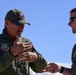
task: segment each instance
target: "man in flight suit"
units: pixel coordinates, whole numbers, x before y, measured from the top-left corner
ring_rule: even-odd
[[[0,34],[0,75],[30,75],[29,67],[31,67],[32,70],[37,73],[42,73],[42,70],[45,66],[46,68],[47,63],[46,61],[41,54],[37,52],[37,51],[34,47],[32,43],[29,39],[26,38],[21,36],[22,33],[24,29],[25,25],[26,24],[30,25],[30,23],[26,22],[24,15],[20,10],[16,9],[11,9],[13,10],[9,10],[6,15],[5,18],[5,26],[3,30],[2,34]]]

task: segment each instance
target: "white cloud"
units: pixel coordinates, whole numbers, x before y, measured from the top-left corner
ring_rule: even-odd
[[[30,68],[30,75],[62,75],[64,74],[56,73],[51,73],[47,72],[41,73],[37,73],[33,72]],[[61,65],[66,67],[71,68],[71,64],[69,63],[58,63],[56,64]]]

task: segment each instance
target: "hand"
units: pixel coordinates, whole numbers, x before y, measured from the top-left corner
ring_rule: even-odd
[[[32,52],[24,52],[20,54],[19,54],[18,58],[20,62],[33,62],[37,60],[38,59],[38,55],[36,53]]]
[[[27,52],[32,50],[33,46],[31,42],[23,43],[19,42],[21,43],[18,42],[19,38],[20,37],[17,37],[14,43],[12,49],[11,47],[10,53],[14,56],[18,55],[23,52]]]
[[[60,66],[56,65],[58,64],[52,63],[50,63],[47,65],[48,66],[43,69],[44,72],[48,72],[55,73],[60,71]]]

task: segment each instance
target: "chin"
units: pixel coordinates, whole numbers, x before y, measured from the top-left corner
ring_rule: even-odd
[[[76,34],[76,31],[73,31],[74,34]]]

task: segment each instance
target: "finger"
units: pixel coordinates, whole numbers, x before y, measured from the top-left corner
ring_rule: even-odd
[[[46,66],[43,70],[43,72],[47,72],[47,68]]]
[[[19,54],[19,59],[27,57],[25,58],[29,59],[35,59],[35,56],[30,53],[26,52]]]
[[[52,68],[46,67],[42,70],[45,72],[48,72],[52,70],[50,69]]]
[[[52,63],[48,63],[48,65],[52,65]]]
[[[32,43],[30,42],[26,42],[28,43],[23,43],[23,45],[29,47],[27,46],[33,47]]]
[[[24,53],[19,54],[19,57],[27,56],[29,54],[26,52],[22,52]]]
[[[28,52],[32,50],[32,47],[29,45],[25,45],[24,48],[24,52]]]
[[[30,45],[24,45],[23,43],[24,48],[28,48],[31,47],[32,49],[32,46]]]
[[[16,41],[15,39],[14,45],[18,44],[19,38],[21,37],[17,36]]]
[[[32,44],[32,42],[26,42],[28,43],[24,43],[27,44]]]
[[[27,61],[31,61],[32,60],[28,54],[29,53],[22,53],[18,56],[18,60],[22,62]]]
[[[19,59],[26,57],[29,58],[29,56],[28,52],[26,52],[19,54],[19,58],[18,56]]]
[[[18,60],[21,62],[25,61],[27,58],[28,57],[20,58],[18,56]]]

